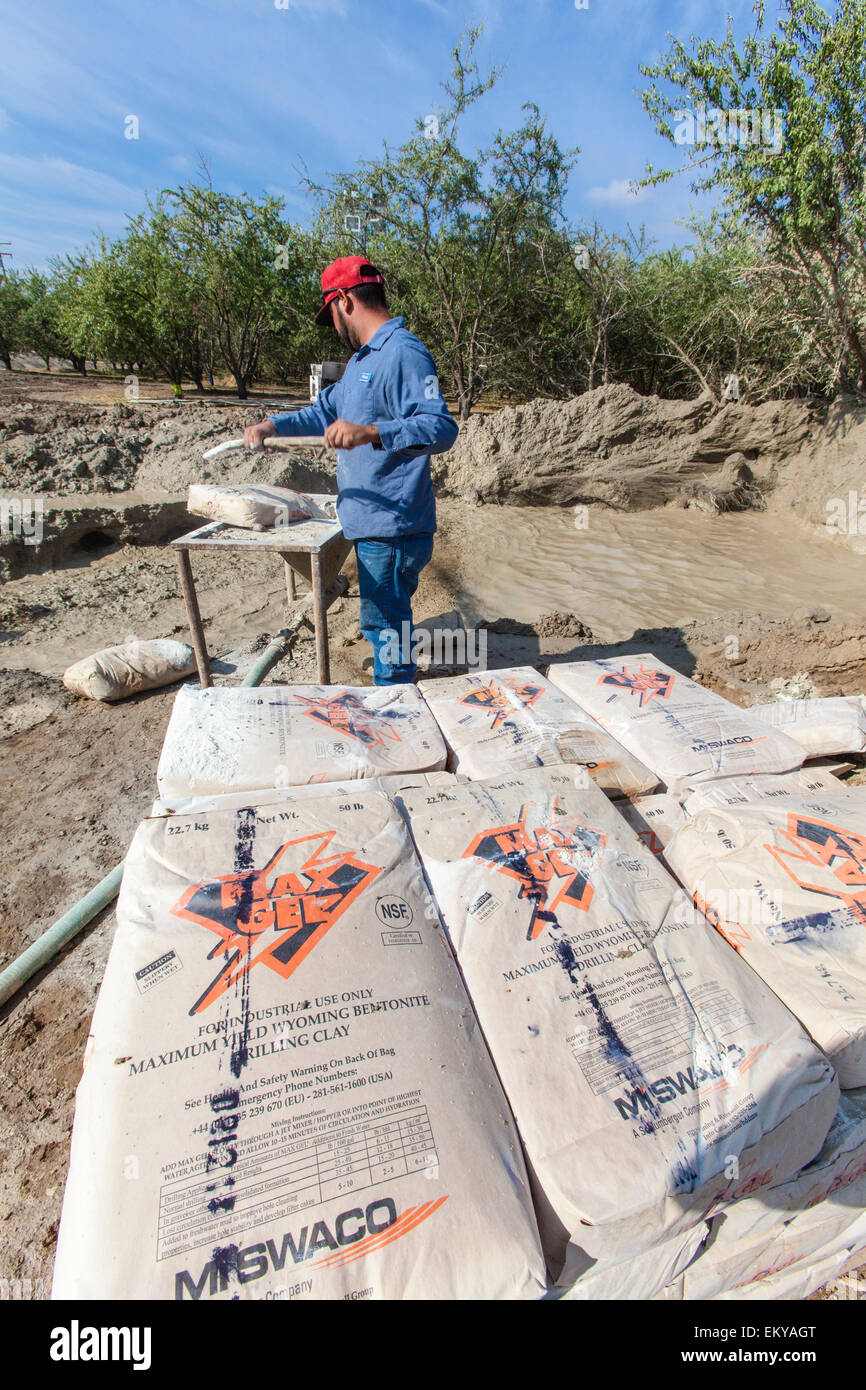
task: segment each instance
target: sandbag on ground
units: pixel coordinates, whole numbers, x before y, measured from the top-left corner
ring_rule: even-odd
[[[548,682],[534,667],[525,666],[419,682],[419,687],[443,733],[449,749],[449,767],[460,775],[475,779],[503,776],[510,772],[547,764],[576,763],[585,767],[593,781],[611,795],[629,795],[652,790],[659,781],[639,759],[630,754],[581,709]]]
[[[674,797],[684,797],[694,784],[720,777],[783,772],[800,766],[806,754],[798,743],[756,719],[753,711],[744,711],[648,654],[553,665],[548,669],[549,680],[589,713],[621,743],[651,768]]]
[[[717,807],[732,808],[754,801],[771,800],[792,795],[804,796],[845,793],[850,792],[866,798],[866,788],[848,787],[831,773],[806,766],[788,773],[773,775],[763,775],[747,778],[731,777],[701,784],[688,796],[683,804],[686,815],[690,817],[702,811]]]
[[[385,796],[367,797],[360,813],[333,796],[296,804],[291,824],[262,823],[254,809],[147,821],[138,829],[127,858],[114,941],[98,1001],[77,1106],[53,1289],[55,1298],[261,1299],[538,1298],[547,1287],[526,1175],[513,1122],[401,817]]]
[[[688,1299],[715,1298],[730,1290],[761,1280],[796,1264],[809,1265],[845,1252],[859,1236],[866,1205],[866,1089],[843,1093],[834,1121],[819,1155],[791,1179],[733,1203],[713,1221],[713,1240],[686,1274],[683,1294]]]
[[[836,1068],[843,1090],[866,1084],[866,802],[852,796],[823,794],[819,797],[790,797],[701,812],[680,830],[665,852],[672,869],[718,929],[792,1011]]]
[[[187,507],[190,512],[225,524],[259,531],[313,518],[328,519],[327,514],[317,503],[293,490],[273,485],[247,483],[234,485],[189,485]]]
[[[63,684],[74,693],[105,702],[116,701],[144,691],[159,688],[177,681],[195,671],[195,659],[192,647],[172,639],[130,640],[125,643],[98,651],[68,667],[63,675]]]
[[[435,720],[414,686],[358,687],[292,685],[261,688],[225,687],[204,689],[184,687],[175,700],[157,771],[158,788],[161,799],[370,777],[398,772],[439,770],[445,767],[446,749]]]
[[[770,990],[728,949],[595,785],[574,789],[574,770],[543,768],[507,781],[402,793],[403,806],[520,1130],[535,1186],[536,1205],[551,1273],[565,1286],[597,1260],[594,1272],[647,1250],[702,1220],[705,1211],[749,1182],[768,1183],[792,1175],[819,1151],[835,1112],[839,1090],[830,1066]],[[735,1156],[740,1177],[726,1175]]]
[[[657,858],[662,858],[665,848],[686,819],[682,805],[674,798],[664,793],[617,801],[616,807],[632,829]]]
[[[299,800],[327,795],[342,796],[356,796],[361,792],[383,792],[394,799],[404,788],[449,785],[459,780],[446,770],[426,773],[400,773],[359,780],[320,783],[264,789],[248,792],[217,793],[198,797],[182,797],[154,800],[150,815],[187,815],[209,810],[238,809],[252,804],[261,808],[279,806]]]
[[[866,712],[862,696],[786,700],[755,706],[751,713],[774,728],[782,731],[802,746],[808,758],[851,753],[862,753],[866,748]]]

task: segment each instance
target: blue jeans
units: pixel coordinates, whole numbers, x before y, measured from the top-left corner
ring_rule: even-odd
[[[420,573],[432,556],[434,538],[432,533],[355,540],[359,582],[361,630],[374,650],[374,685],[412,683],[417,668],[412,660],[412,622],[411,601],[417,588]]]

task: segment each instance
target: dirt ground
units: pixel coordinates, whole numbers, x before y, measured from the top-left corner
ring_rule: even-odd
[[[13,356],[13,372],[9,373],[0,367],[0,398],[5,403],[24,402],[44,405],[77,403],[99,405],[130,400],[136,391],[140,400],[174,401],[170,383],[140,378],[134,388],[123,373],[115,372],[104,364],[95,372],[89,362],[85,376],[52,359],[52,371],[46,371],[43,363],[32,355]],[[291,383],[288,388],[274,384],[254,387],[250,394],[250,401],[268,401],[296,396],[299,390],[306,399],[306,383]],[[216,404],[238,402],[232,381],[217,377],[215,388],[204,393],[205,399]],[[182,400],[188,402],[201,398],[195,387],[187,382]]]
[[[68,693],[59,678],[72,660],[131,635],[188,637],[172,552],[165,541],[129,545],[110,538],[104,548],[71,548],[49,568],[10,579],[0,588],[0,769],[5,793],[0,808],[4,871],[0,895],[0,964],[13,958],[122,860],[134,831],[156,794],[155,768],[177,686],[142,695],[114,706],[83,700]],[[110,907],[0,1012],[0,1044],[6,1082],[0,1095],[0,1279],[29,1281],[33,1296],[48,1296],[67,1162],[75,1092],[91,1016],[116,921]],[[621,651],[650,651],[745,707],[770,695],[772,680],[807,677],[816,695],[866,691],[866,626],[815,607],[778,620],[733,611],[679,626],[637,629],[627,643],[599,644],[578,613],[541,612],[532,623],[514,622],[507,613],[487,614],[489,666],[554,662]],[[197,554],[193,564],[216,680],[236,683],[268,639],[286,621],[286,590],[280,561]],[[473,540],[486,512],[447,498],[439,505],[440,527],[433,564],[423,573],[414,611],[419,626],[456,627],[464,620],[461,578],[472,564]],[[346,567],[350,588],[329,614],[333,682],[370,684],[370,652],[359,631],[356,577],[351,559]],[[44,411],[92,390],[91,404],[103,404],[104,381],[17,373],[0,375],[0,405],[31,402]],[[304,630],[290,655],[270,677],[279,683],[315,680],[313,637]],[[849,776],[866,781],[860,766]]]

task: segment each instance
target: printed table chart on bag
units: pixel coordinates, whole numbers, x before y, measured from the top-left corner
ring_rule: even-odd
[[[298,574],[311,586],[318,684],[330,684],[330,673],[327,623],[327,609],[342,592],[334,585],[351,547],[336,519],[324,521],[311,519],[259,532],[218,522],[211,522],[172,541],[176,556],[181,587],[185,600],[201,687],[211,687],[210,664],[192,571],[191,553],[205,549],[230,550],[249,554],[276,553],[284,560],[289,601],[295,600],[295,578]],[[328,495],[312,495],[312,500],[324,508],[336,500]]]
[[[212,1240],[221,1240],[251,1228],[280,1219],[308,1207],[422,1170],[436,1169],[437,1153],[426,1106],[415,1103],[406,1109],[320,1133],[281,1142],[269,1136],[262,1141],[259,1153],[243,1152],[232,1169],[232,1211],[213,1214],[209,1209],[220,1170],[168,1182],[161,1188],[158,1236],[158,1259],[170,1258]]]

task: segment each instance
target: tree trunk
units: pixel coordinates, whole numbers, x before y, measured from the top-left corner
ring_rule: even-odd
[[[248,393],[247,382],[244,377],[234,373],[236,384],[237,394],[239,399],[244,400],[248,399]]]
[[[11,353],[6,349],[2,349],[0,352],[0,360],[2,360],[6,367],[10,372],[13,370],[11,360]]]

